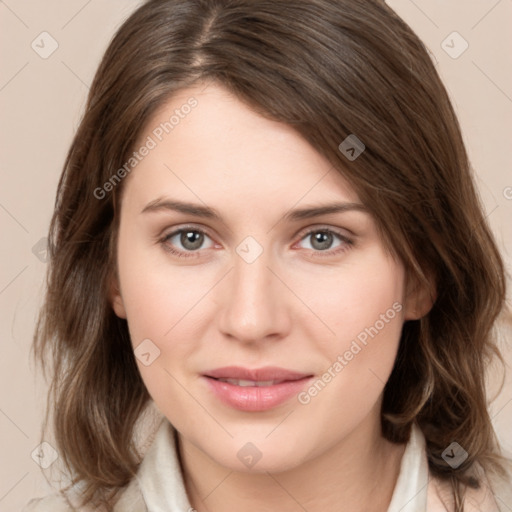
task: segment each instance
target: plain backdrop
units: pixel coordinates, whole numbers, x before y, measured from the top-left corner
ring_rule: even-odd
[[[46,387],[30,358],[30,348],[37,310],[41,302],[46,268],[44,246],[58,180],[66,153],[80,119],[91,80],[104,50],[118,26],[140,2],[132,0],[47,0],[43,1],[0,0],[1,67],[0,72],[0,221],[1,237],[0,260],[0,511],[19,511],[29,498],[49,492],[43,473],[31,455],[40,443],[40,431]],[[495,234],[510,272],[512,248],[512,140],[512,79],[510,27],[512,23],[512,0],[389,0],[390,4],[427,45],[447,88],[460,120],[488,219]],[[512,455],[512,380],[509,371],[504,388],[489,407],[503,448]],[[509,331],[503,328],[503,349],[508,362],[512,362]],[[497,375],[493,374],[490,390],[492,395]]]

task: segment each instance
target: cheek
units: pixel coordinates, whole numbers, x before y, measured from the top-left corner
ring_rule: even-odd
[[[341,352],[348,349],[352,340],[359,339],[362,343],[378,335],[381,340],[385,339],[389,340],[390,349],[393,353],[394,341],[398,341],[403,321],[403,313],[404,273],[402,265],[384,254],[378,246],[362,255],[326,272],[325,269],[314,274],[303,272],[296,272],[295,277],[290,274],[287,279],[295,278],[294,290],[314,314],[308,316],[311,330],[308,334],[310,339],[314,339],[331,360]],[[378,351],[383,351],[386,347],[384,343],[379,343]]]
[[[193,271],[185,271],[181,267],[165,264],[165,258],[153,256],[159,251],[139,246],[120,235],[118,265],[123,299],[131,341],[134,349],[139,371],[147,389],[158,408],[169,418],[187,417],[187,411],[193,410],[195,403],[189,403],[190,398],[180,385],[183,380],[180,374],[183,367],[183,362],[189,360],[198,346],[193,340],[199,340],[198,323],[189,321],[201,306],[199,302],[207,282],[205,276],[195,276]]]
[[[208,283],[208,277],[200,267],[182,267],[169,263],[163,248],[151,245],[130,233],[121,232],[119,240],[118,265],[123,299],[133,344],[137,345],[142,339],[149,338],[161,341],[172,336],[172,332],[179,323],[180,330],[194,327],[187,323],[187,314],[200,300]]]
[[[196,353],[200,351],[205,328],[212,313],[209,293],[219,278],[218,273],[207,265],[183,266],[171,263],[164,250],[140,241],[133,234],[120,232],[119,241],[118,264],[121,287],[131,341],[134,349],[140,374],[150,394],[162,412],[172,403],[174,408],[168,413],[168,417],[179,415],[185,412],[187,407],[194,409],[196,404],[188,402],[190,398],[180,385],[191,361]],[[137,357],[139,353],[146,354],[150,352],[150,358]]]
[[[326,424],[357,424],[376,403],[390,375],[396,358],[403,322],[403,306],[404,274],[402,266],[378,252],[372,256],[338,272],[335,279],[328,280],[316,279],[317,287],[306,298],[314,307],[325,326],[315,319],[316,337],[310,333],[316,341],[315,350],[320,350],[324,356],[325,366],[319,379],[302,396],[302,403],[311,408],[311,414],[319,415]],[[307,294],[307,287],[303,286],[302,293]]]

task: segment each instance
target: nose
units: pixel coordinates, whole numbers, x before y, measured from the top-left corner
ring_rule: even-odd
[[[219,329],[226,336],[244,343],[252,344],[268,340],[278,340],[289,334],[291,327],[291,293],[277,276],[276,270],[264,251],[256,260],[250,264],[236,254],[234,256],[234,267],[228,275],[222,289],[223,296],[219,300],[220,308],[217,317]]]

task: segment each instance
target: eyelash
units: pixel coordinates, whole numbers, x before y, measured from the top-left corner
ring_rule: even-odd
[[[331,257],[348,250],[353,246],[354,242],[346,236],[335,230],[328,228],[313,228],[301,234],[300,242],[315,233],[329,233],[339,238],[342,243],[342,245],[335,249],[321,251],[321,250],[308,249],[315,253],[315,257]],[[177,250],[166,242],[173,237],[184,232],[192,232],[199,233],[210,238],[207,232],[199,228],[193,227],[183,227],[164,236],[159,242],[164,248],[168,252],[178,257],[195,257],[201,250],[189,251],[183,251]]]

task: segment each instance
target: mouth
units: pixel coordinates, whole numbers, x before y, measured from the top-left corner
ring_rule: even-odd
[[[274,385],[279,384],[286,381],[273,380],[263,381],[242,380],[240,379],[228,379],[221,378],[217,379],[214,379],[220,382],[225,382],[236,386],[245,387],[249,387],[253,386],[260,387],[266,387]]]
[[[206,372],[202,377],[206,380],[209,390],[213,393],[214,397],[229,407],[248,412],[259,412],[268,410],[284,403],[300,392],[313,377],[313,375],[275,367],[268,367],[257,369],[249,369],[238,367],[225,367]]]

